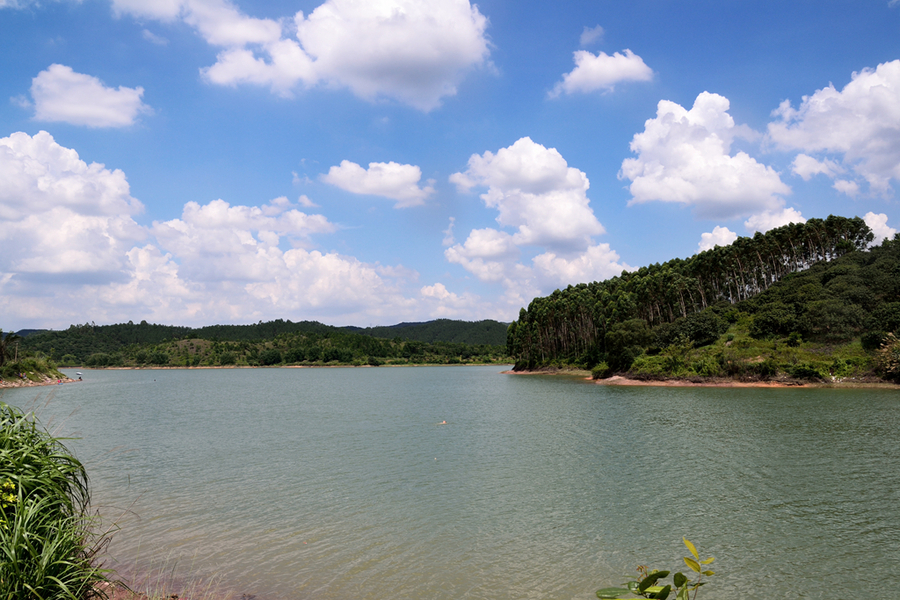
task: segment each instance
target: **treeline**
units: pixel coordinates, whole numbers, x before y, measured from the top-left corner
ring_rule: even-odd
[[[280,320],[248,325],[219,325],[197,328],[156,325],[145,322],[98,326],[94,324],[74,325],[63,331],[44,331],[20,339],[24,351],[48,357],[64,366],[215,366],[238,365],[257,366],[291,364],[313,365],[334,364],[434,364],[489,363],[507,361],[504,344],[477,343],[485,328],[495,329],[494,321],[487,324],[444,320],[431,327],[426,323],[420,324],[419,333],[430,338],[427,342],[411,339],[378,339],[371,330],[350,331],[357,328],[341,328],[308,321],[296,323]],[[440,340],[441,336],[456,340],[467,332],[472,330],[475,343]],[[389,332],[394,328],[384,327],[380,331]],[[410,327],[410,333],[417,334],[416,327]]]
[[[900,323],[900,242],[895,238],[867,251],[874,235],[862,219],[831,216],[801,224],[790,224],[750,238],[739,238],[731,246],[714,248],[691,257],[648,266],[605,281],[568,287],[532,301],[508,329],[507,348],[518,369],[532,369],[554,364],[576,365],[589,369],[601,363],[611,371],[627,371],[638,356],[658,354],[674,344],[702,346],[715,342],[732,326],[739,323],[756,339],[785,338],[798,345],[802,340],[841,344],[868,332],[865,344],[874,350],[887,333],[896,332]]]
[[[448,342],[474,344],[505,345],[507,333],[508,323],[503,323],[493,320],[484,320],[476,322],[469,322],[445,319],[439,319],[427,322],[402,323],[390,326],[381,326],[362,328],[346,327],[344,330],[380,338],[396,338],[414,340],[426,342]]]

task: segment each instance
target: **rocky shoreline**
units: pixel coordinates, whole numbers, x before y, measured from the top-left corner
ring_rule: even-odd
[[[34,387],[55,385],[71,383],[78,383],[78,381],[65,376],[61,378],[57,378],[44,375],[40,375],[41,380],[35,381],[28,379],[23,379],[19,378],[13,379],[4,379],[0,380],[0,388]]]

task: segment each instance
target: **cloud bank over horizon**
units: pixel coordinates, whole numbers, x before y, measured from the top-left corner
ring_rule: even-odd
[[[280,318],[366,326],[438,318],[511,320],[537,295],[736,242],[737,238],[831,214],[863,217],[880,243],[900,230],[900,57],[896,57],[897,7],[822,8],[822,22],[868,28],[867,45],[813,36],[799,7],[770,1],[763,7],[784,25],[784,48],[760,44],[760,29],[735,6],[716,5],[700,20],[694,8],[657,6],[648,20],[648,0],[607,8],[561,4],[550,19],[544,7],[527,1],[515,9],[460,0],[323,0],[269,4],[242,0],[112,0],[98,3],[13,1],[0,2],[9,35],[0,39],[6,131],[0,131],[0,300],[5,329],[144,320],[175,324],[245,323]],[[802,78],[785,52],[806,49]],[[703,25],[710,17],[722,24],[714,34]]]

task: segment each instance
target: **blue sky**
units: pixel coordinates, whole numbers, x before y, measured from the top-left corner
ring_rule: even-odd
[[[220,0],[0,0],[0,144],[0,325],[4,330],[132,321],[195,325],[288,319],[363,326],[440,318],[512,320],[531,299],[567,285],[607,278],[624,270],[681,257],[786,223],[834,214],[864,217],[880,238],[900,230],[900,4],[897,0],[568,2],[431,0],[224,1]]]

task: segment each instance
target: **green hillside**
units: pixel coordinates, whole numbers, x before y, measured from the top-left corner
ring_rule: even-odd
[[[497,345],[502,345],[506,343],[508,323],[503,323],[492,320],[487,320],[472,322],[444,319],[440,319],[426,322],[402,323],[391,326],[371,327],[363,329],[357,328],[344,328],[351,331],[380,338],[396,338],[429,342],[442,342]]]
[[[598,377],[619,373],[647,379],[722,377],[760,379],[896,378],[900,370],[891,366],[899,347],[894,336],[900,333],[900,236],[869,249],[873,234],[862,220],[830,216],[824,220],[812,219],[805,224],[792,224],[749,238],[739,238],[733,245],[702,252],[688,259],[656,264],[601,282],[571,286],[544,298],[536,298],[509,328],[508,349],[518,369],[564,366],[593,369]]]
[[[279,320],[248,325],[219,325],[195,328],[149,324],[145,322],[98,326],[94,324],[74,325],[63,331],[33,332],[19,341],[23,351],[47,357],[63,365],[106,366],[168,366],[372,364],[437,364],[490,363],[509,360],[505,353],[506,325],[492,321],[472,323],[446,320],[372,328],[334,327],[311,321],[295,322]]]

